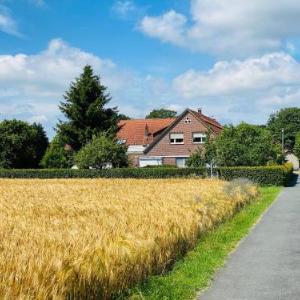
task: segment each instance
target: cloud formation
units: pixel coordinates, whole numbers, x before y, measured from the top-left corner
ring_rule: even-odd
[[[23,119],[32,122],[41,122],[51,135],[58,118],[62,118],[58,109],[58,105],[69,86],[70,82],[80,74],[84,65],[89,64],[94,68],[96,74],[101,74],[101,80],[107,87],[113,98],[111,106],[117,105],[122,113],[128,114],[132,117],[143,117],[153,108],[165,107],[181,111],[187,107],[193,108],[202,107],[205,114],[213,116],[224,122],[232,122],[236,123],[242,121],[261,123],[265,122],[269,114],[282,107],[298,105],[300,96],[300,64],[289,54],[282,52],[276,52],[242,60],[225,60],[217,62],[207,71],[191,69],[170,80],[150,75],[145,75],[121,69],[111,60],[102,58],[69,45],[61,39],[53,39],[45,50],[39,53],[28,55],[22,53],[15,55],[0,55],[0,119],[9,118]]]
[[[194,51],[200,51],[212,53],[223,56],[231,57],[235,56],[244,57],[251,55],[277,51],[285,47],[288,39],[300,36],[300,2],[297,0],[254,0],[250,1],[230,0],[191,0],[190,17],[185,16],[172,10],[171,10],[160,16],[145,16],[141,22],[139,27],[142,32],[151,37],[155,37],[165,42],[169,42],[175,45],[188,48]]]
[[[21,36],[20,32],[19,32],[17,24],[13,18],[11,16],[9,9],[4,6],[3,7],[0,3],[0,31],[4,32],[5,33],[17,36]]]
[[[188,102],[193,103],[198,102],[200,106],[203,105],[209,107],[212,111],[215,109],[219,116],[223,115],[227,119],[236,122],[243,120],[256,123],[263,122],[269,114],[284,106],[298,106],[300,94],[300,65],[293,57],[288,54],[283,52],[267,54],[256,58],[250,58],[243,60],[219,61],[209,71],[203,72],[191,69],[176,77],[173,81],[174,90],[184,99]]]
[[[42,122],[48,129],[52,128],[60,115],[58,109],[58,103],[63,99],[62,95],[67,89],[71,81],[81,73],[83,67],[87,64],[92,65],[96,73],[101,75],[103,79],[103,83],[108,86],[111,92],[116,94],[130,76],[124,72],[118,70],[116,65],[110,60],[102,59],[92,54],[70,46],[60,39],[54,39],[49,43],[48,48],[40,53],[32,55],[19,54],[15,55],[0,55],[0,118],[21,118],[29,121],[38,120]]]

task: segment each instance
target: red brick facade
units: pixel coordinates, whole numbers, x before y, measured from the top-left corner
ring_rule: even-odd
[[[223,127],[214,119],[207,117],[200,111],[197,112],[192,110],[187,109],[176,119],[170,119],[166,120],[162,119],[154,120],[136,120],[124,121],[120,124],[119,139],[126,141],[129,146],[128,155],[133,166],[144,166],[149,164],[176,164],[179,166],[184,166],[184,159],[188,157],[199,147],[204,147],[204,143],[195,143],[193,140],[193,133],[206,135],[210,129],[212,130],[211,135],[213,137],[220,133]],[[177,140],[177,144],[171,143],[170,135],[177,134],[177,139],[181,139],[183,134],[183,143],[181,140]],[[139,153],[134,152],[137,144],[147,148]],[[145,140],[149,140],[149,136],[151,136],[152,140],[148,145],[144,144]],[[137,141],[137,136],[140,137]],[[202,137],[197,136],[202,140]]]
[[[204,134],[208,132],[208,128],[201,122],[192,114],[188,112],[170,131],[153,146],[153,148],[148,151],[145,156],[180,157],[186,157],[190,156],[191,152],[195,151],[199,147],[203,147],[203,144],[197,144],[193,143],[193,133],[204,133]],[[170,133],[183,133],[184,137],[184,144],[170,144]],[[164,164],[168,164],[176,160],[169,158],[164,158]]]

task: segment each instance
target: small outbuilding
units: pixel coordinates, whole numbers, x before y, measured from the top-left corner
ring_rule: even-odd
[[[285,156],[285,160],[290,163],[292,163],[293,167],[293,168],[295,171],[299,170],[299,160],[297,156],[293,153],[289,151],[287,152],[286,152]]]

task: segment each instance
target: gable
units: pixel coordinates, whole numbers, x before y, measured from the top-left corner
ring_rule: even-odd
[[[199,144],[193,143],[193,133],[200,133],[207,134],[208,130],[212,130],[212,136],[216,135],[222,130],[222,126],[218,122],[213,119],[204,116],[191,110],[187,109],[184,113],[177,118],[171,125],[146,148],[145,154],[150,155],[186,155],[190,155],[190,152],[193,151],[199,147]],[[170,143],[170,134],[183,134],[184,138],[183,144],[179,145],[175,145]]]

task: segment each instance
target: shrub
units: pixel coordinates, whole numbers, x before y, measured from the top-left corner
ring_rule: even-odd
[[[192,153],[186,161],[186,163],[187,167],[194,168],[204,167],[205,165],[205,158],[204,149],[199,147],[198,147],[196,151]]]
[[[39,178],[43,179],[54,178],[150,178],[176,178],[197,177],[203,178],[208,176],[206,168],[187,168],[183,169],[179,168],[121,168],[117,169],[100,169],[94,170],[80,169],[80,170],[64,169],[0,169],[0,178]],[[287,184],[291,178],[292,174],[292,164],[287,164],[282,166],[252,167],[223,167],[217,169],[218,175],[221,179],[229,181],[240,178],[246,178],[260,185],[276,185],[281,186]]]
[[[121,168],[117,169],[104,169],[90,170],[82,169],[78,170],[66,169],[35,169],[29,170],[13,169],[9,170],[5,169],[0,169],[0,178],[40,178],[44,179],[53,178],[156,178],[189,177],[193,175],[200,177],[205,177],[206,173],[206,170],[201,168],[192,169],[166,168]]]
[[[41,162],[41,166],[44,168],[68,168],[72,166],[73,164],[73,159],[74,151],[72,150],[65,150],[63,145],[59,142],[58,138],[56,137],[52,141],[47,149],[45,154]]]
[[[258,184],[263,185],[275,185],[282,186],[287,185],[290,180],[293,173],[293,168],[291,164],[284,164],[286,165],[276,166],[252,167],[222,167],[218,169],[219,177],[228,181],[240,178],[246,178]]]
[[[89,168],[100,169],[104,168],[107,164],[111,164],[114,167],[124,167],[128,166],[127,148],[125,145],[117,143],[117,139],[108,137],[103,134],[93,137],[91,142],[87,144],[79,151],[75,157],[75,161],[79,168],[87,169]]]

